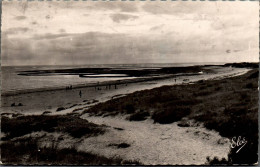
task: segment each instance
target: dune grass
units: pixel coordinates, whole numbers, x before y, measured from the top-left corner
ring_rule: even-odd
[[[103,134],[105,131],[104,127],[89,122],[76,116],[63,115],[59,116],[37,115],[39,116],[21,116],[14,118],[7,118],[9,117],[2,116],[1,123],[1,131],[5,133],[7,135],[1,140],[7,140],[12,138],[21,136],[32,133],[33,132],[39,131],[54,132],[62,132],[67,133],[73,137],[78,138],[79,138],[83,136],[89,137],[87,136],[93,136],[101,134]]]
[[[74,148],[67,148],[59,149],[54,145],[51,147],[39,147],[38,139],[34,138],[27,138],[14,141],[8,141],[1,144],[1,161],[6,165],[116,165],[137,164],[141,164],[137,161],[126,161],[120,158],[106,158],[106,157],[90,153],[79,151]]]

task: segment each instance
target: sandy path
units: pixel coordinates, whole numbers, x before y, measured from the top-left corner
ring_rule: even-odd
[[[125,159],[133,160],[137,160],[146,165],[165,164],[183,164],[187,165],[196,164],[198,165],[205,164],[207,156],[212,157],[226,158],[229,151],[229,140],[220,136],[217,132],[210,131],[202,127],[180,127],[175,123],[165,125],[159,124],[153,124],[152,120],[148,120],[139,122],[130,122],[119,116],[114,118],[110,117],[90,117],[86,114],[81,117],[96,124],[104,124],[112,127],[111,130],[103,135],[96,137],[86,138],[79,147],[79,150],[88,151],[110,157],[120,156]],[[129,148],[119,148],[107,145],[112,144],[119,144],[121,143],[127,143],[131,145]],[[118,130],[113,128],[115,127],[125,129],[123,130]],[[223,144],[217,144],[220,140]]]

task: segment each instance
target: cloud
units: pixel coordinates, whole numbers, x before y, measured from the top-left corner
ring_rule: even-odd
[[[165,24],[160,24],[162,25],[155,26],[150,28],[150,31],[156,31],[161,29],[164,25]]]
[[[190,1],[163,2],[159,1],[152,2],[148,1],[144,2],[135,1],[135,2],[120,1],[112,2],[96,2],[88,1],[88,3],[81,1],[76,3],[72,1],[63,2],[59,1],[52,1],[20,3],[21,2],[3,2],[3,10],[2,35],[5,39],[4,43],[9,44],[3,46],[3,62],[6,64],[18,64],[37,63],[41,64],[100,63],[135,63],[140,61],[140,63],[159,63],[177,61],[192,61],[203,60],[226,61],[225,57],[232,57],[234,61],[241,60],[233,55],[245,53],[244,57],[251,56],[246,54],[249,47],[253,49],[259,47],[258,4],[254,2],[209,2],[207,1],[194,3]],[[17,20],[15,16],[23,16],[28,17],[21,21]],[[258,54],[253,56],[258,58]],[[26,8],[25,12],[22,7]]]
[[[71,64],[124,63],[159,63],[200,61],[235,60],[245,60],[250,58],[245,52],[241,53],[237,58],[234,53],[236,52],[226,53],[227,50],[233,51],[236,50],[246,50],[248,45],[243,43],[244,39],[237,39],[237,42],[227,39],[222,36],[210,36],[205,38],[201,36],[188,36],[185,38],[178,34],[163,34],[159,36],[140,35],[136,35],[113,33],[89,32],[88,33],[74,34],[46,34],[41,36],[37,36],[26,40],[13,38],[4,40],[3,51],[3,64],[19,64],[19,65],[31,63],[42,64]],[[253,53],[251,58],[256,56]]]
[[[50,15],[46,15],[45,18],[47,19],[51,19],[51,16]]]
[[[125,14],[121,14],[117,13],[118,14],[114,14],[110,15],[111,18],[114,22],[119,23],[122,21],[133,20],[137,19],[139,17],[137,16],[129,15]]]
[[[15,19],[18,20],[24,20],[28,17],[24,16],[16,16]]]
[[[59,34],[55,34],[47,33],[48,34],[40,35],[36,35],[31,38],[31,39],[38,40],[48,39],[49,40],[54,39],[61,38],[69,36],[71,36],[71,34],[63,33]]]
[[[159,1],[155,3],[149,2],[145,3],[142,7],[143,10],[149,13],[154,14],[162,14],[177,15],[190,14],[194,13],[199,14],[203,13],[206,14],[212,14],[216,12],[217,12],[216,3],[212,2],[203,2],[197,1],[199,2],[194,3],[191,1],[184,2],[178,1],[174,2],[174,3],[170,1]]]
[[[18,34],[21,33],[25,33],[29,31],[30,29],[26,27],[17,27],[13,28],[10,28],[5,31],[2,32],[6,35]]]
[[[20,64],[22,61],[22,64],[27,64],[29,60],[30,61],[34,63],[37,63],[33,61],[38,59],[36,58],[32,47],[33,45],[34,44],[30,41],[22,39],[13,38],[15,39],[4,38],[6,37],[2,38],[2,56],[1,54],[2,60],[2,64]]]
[[[117,1],[118,2],[95,2],[95,4],[93,6],[94,9],[105,10],[114,10],[118,9],[119,10],[122,12],[136,12],[138,11],[138,7],[137,7],[136,3],[124,1],[125,2],[121,2]]]
[[[59,29],[59,32],[62,33],[66,33],[66,30],[62,28],[63,29]]]
[[[174,38],[166,38],[166,36],[157,37],[143,36],[133,36],[126,34],[117,34],[94,32],[87,32],[89,33],[75,34],[47,34],[44,36],[28,39],[24,47],[17,47],[23,40],[9,39],[9,43],[16,41],[16,46],[10,45],[3,49],[8,51],[9,63],[13,60],[20,60],[19,64],[37,61],[46,64],[71,64],[69,63],[78,64],[105,63],[156,63],[156,62],[160,63],[172,61],[176,56],[184,51],[189,52],[191,51],[187,47],[195,42],[191,42],[187,44]],[[21,59],[20,54],[21,53],[28,56]],[[193,48],[197,47],[199,45],[195,45]],[[10,52],[10,50],[17,50],[15,51]],[[6,63],[5,58],[3,63]],[[118,41],[116,42],[110,42],[112,41]],[[195,51],[191,49],[193,53]]]

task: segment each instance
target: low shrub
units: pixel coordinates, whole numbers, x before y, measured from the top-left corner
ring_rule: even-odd
[[[249,89],[254,87],[253,83],[248,83],[247,85],[246,83],[246,88],[250,88]]]
[[[248,77],[246,78],[250,79],[257,78],[259,77],[259,71],[257,71],[253,73]]]
[[[126,104],[124,107],[124,108],[128,114],[131,113],[135,112],[135,109],[133,105],[131,104]]]
[[[156,124],[157,123],[166,124],[175,122],[180,120],[184,117],[191,113],[191,109],[187,107],[178,107],[174,108],[168,108],[161,110],[163,111],[158,111],[153,113],[152,118]]]
[[[146,120],[148,116],[150,116],[149,112],[143,111],[139,111],[141,112],[137,112],[131,115],[130,114],[129,120],[132,121],[141,121]]]
[[[58,111],[56,112],[61,111],[66,109],[64,107],[60,107],[59,108],[58,107],[56,111]]]
[[[124,143],[120,143],[120,145],[119,143],[117,147],[120,148],[126,148],[130,147],[130,144]]]

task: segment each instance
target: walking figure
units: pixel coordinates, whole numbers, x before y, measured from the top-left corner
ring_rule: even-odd
[[[79,93],[80,99],[82,95],[81,89]]]

